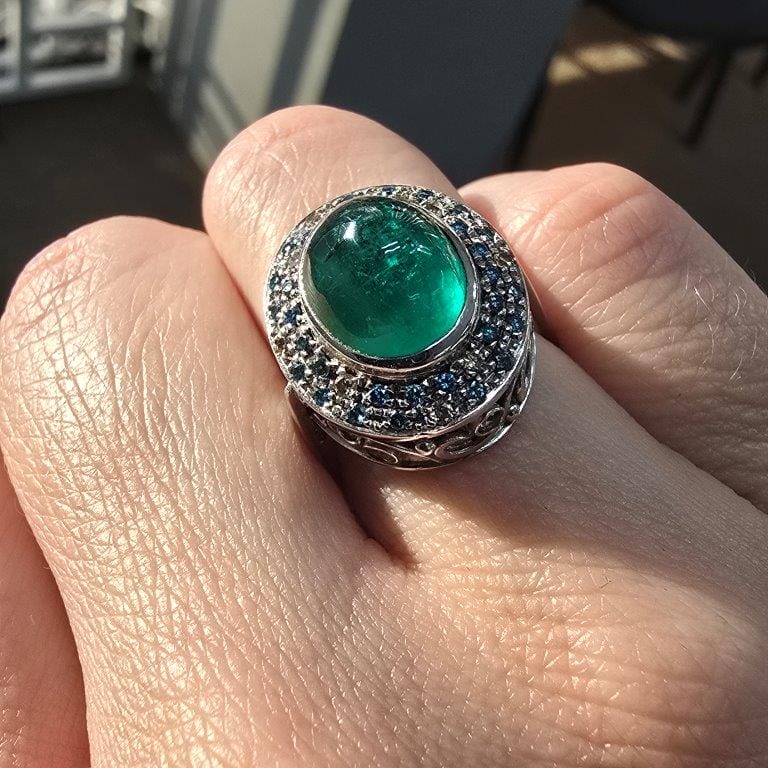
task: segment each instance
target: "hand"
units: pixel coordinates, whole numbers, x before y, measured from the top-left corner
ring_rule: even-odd
[[[472,183],[460,194],[504,233],[538,292],[557,345],[540,340],[537,376],[528,406],[510,434],[492,450],[444,470],[405,474],[344,455],[329,474],[295,433],[283,397],[283,381],[264,340],[261,299],[265,269],[283,237],[305,213],[335,195],[376,183],[414,183],[457,194],[434,166],[406,142],[366,119],[327,108],[296,108],[269,116],[242,134],[221,154],[204,193],[207,235],[148,220],[121,218],[94,223],[53,244],[27,267],[8,305],[0,335],[0,434],[10,482],[43,555],[23,526],[7,478],[0,539],[0,657],[3,673],[0,763],[23,766],[86,766],[84,691],[92,766],[394,766],[765,767],[768,760],[768,299],[700,228],[652,186],[628,172],[602,164],[501,176]]]

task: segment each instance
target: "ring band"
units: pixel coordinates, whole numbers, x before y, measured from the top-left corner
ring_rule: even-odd
[[[528,290],[523,275],[508,245],[483,217],[465,205],[437,191],[413,186],[386,185],[361,189],[333,199],[312,212],[292,230],[277,253],[268,275],[265,302],[269,342],[287,382],[287,397],[300,423],[311,423],[336,442],[370,460],[404,469],[423,469],[445,465],[489,447],[506,433],[525,405],[533,379],[536,350]]]

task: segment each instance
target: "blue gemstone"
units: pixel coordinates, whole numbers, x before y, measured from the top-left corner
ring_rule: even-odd
[[[384,195],[393,195],[396,191],[394,186],[385,186],[381,188],[381,193]]]
[[[431,198],[433,193],[429,190],[423,189],[417,192],[415,196],[418,200],[423,201]]]
[[[393,396],[391,390],[384,386],[379,384],[377,384],[372,386],[369,392],[369,399],[372,404],[377,407],[383,407],[389,404],[392,400]]]
[[[469,385],[467,391],[467,395],[470,400],[478,401],[481,400],[485,397],[487,390],[486,386],[481,381],[474,380]]]
[[[287,310],[284,315],[283,318],[284,323],[291,325],[295,325],[298,317],[301,312],[301,307],[296,306]]]
[[[498,337],[498,332],[495,326],[485,326],[482,330],[482,338],[484,342],[489,343],[495,341]]]
[[[422,386],[418,384],[410,384],[405,387],[404,393],[406,402],[411,406],[415,406],[423,402],[424,398],[424,390]]]
[[[314,399],[316,404],[320,406],[325,405],[328,401],[330,396],[330,392],[327,388],[317,389],[314,395]]]
[[[297,381],[303,380],[305,376],[305,365],[300,363],[299,363],[292,366],[289,371],[291,378]]]
[[[270,289],[274,289],[281,281],[282,278],[280,274],[275,272],[271,274],[268,284]]]
[[[501,352],[496,358],[496,365],[497,369],[504,371],[511,370],[514,364],[514,360],[512,355],[505,352]]]
[[[396,431],[400,431],[406,428],[407,424],[407,419],[405,415],[401,412],[397,412],[392,415],[389,421],[389,425],[392,430]]]
[[[438,391],[445,394],[452,392],[455,388],[456,384],[456,375],[449,371],[444,371],[436,376],[436,386]]]
[[[497,284],[501,276],[501,272],[499,268],[492,264],[485,267],[483,274],[492,287]]]
[[[328,364],[324,359],[320,358],[312,362],[311,366],[310,366],[313,374],[320,377],[328,375]]]
[[[473,252],[475,256],[481,258],[487,258],[490,254],[490,248],[483,243],[478,243],[473,246]]]
[[[508,321],[509,326],[514,333],[521,333],[524,329],[524,324],[523,320],[520,316],[515,314],[509,316]]]
[[[366,413],[364,408],[360,405],[355,405],[347,414],[346,418],[349,423],[355,426],[361,426],[365,423]]]
[[[302,351],[307,351],[309,348],[309,340],[307,337],[301,336],[296,339],[295,344],[296,349]]]
[[[502,310],[504,306],[504,301],[501,295],[494,293],[488,297],[488,305],[490,309],[494,312],[498,312]]]
[[[452,228],[458,235],[462,236],[466,236],[468,233],[468,226],[464,221],[458,220],[452,224]]]

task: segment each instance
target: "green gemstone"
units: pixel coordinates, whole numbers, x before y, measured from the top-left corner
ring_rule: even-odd
[[[436,224],[412,207],[382,197],[350,203],[332,214],[317,231],[308,248],[308,268],[305,273],[305,291],[308,302],[316,317],[332,335],[349,348],[370,357],[395,358],[414,355],[426,349],[451,331],[462,313],[467,298],[467,278],[463,262],[451,240]]]

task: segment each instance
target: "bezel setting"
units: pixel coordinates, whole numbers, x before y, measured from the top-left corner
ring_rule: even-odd
[[[279,249],[268,274],[265,303],[269,341],[287,381],[287,394],[302,423],[311,422],[334,440],[374,461],[409,469],[440,466],[488,447],[505,433],[525,404],[533,375],[535,346],[529,298],[524,277],[507,244],[483,217],[459,201],[431,189],[401,185],[384,185],[358,190],[333,199],[311,213],[293,229]],[[467,280],[467,296],[464,308],[451,331],[417,355],[401,358],[375,358],[363,355],[341,343],[318,321],[307,299],[305,285],[309,244],[326,218],[353,202],[373,198],[389,198],[418,210],[450,238],[464,264]]]

